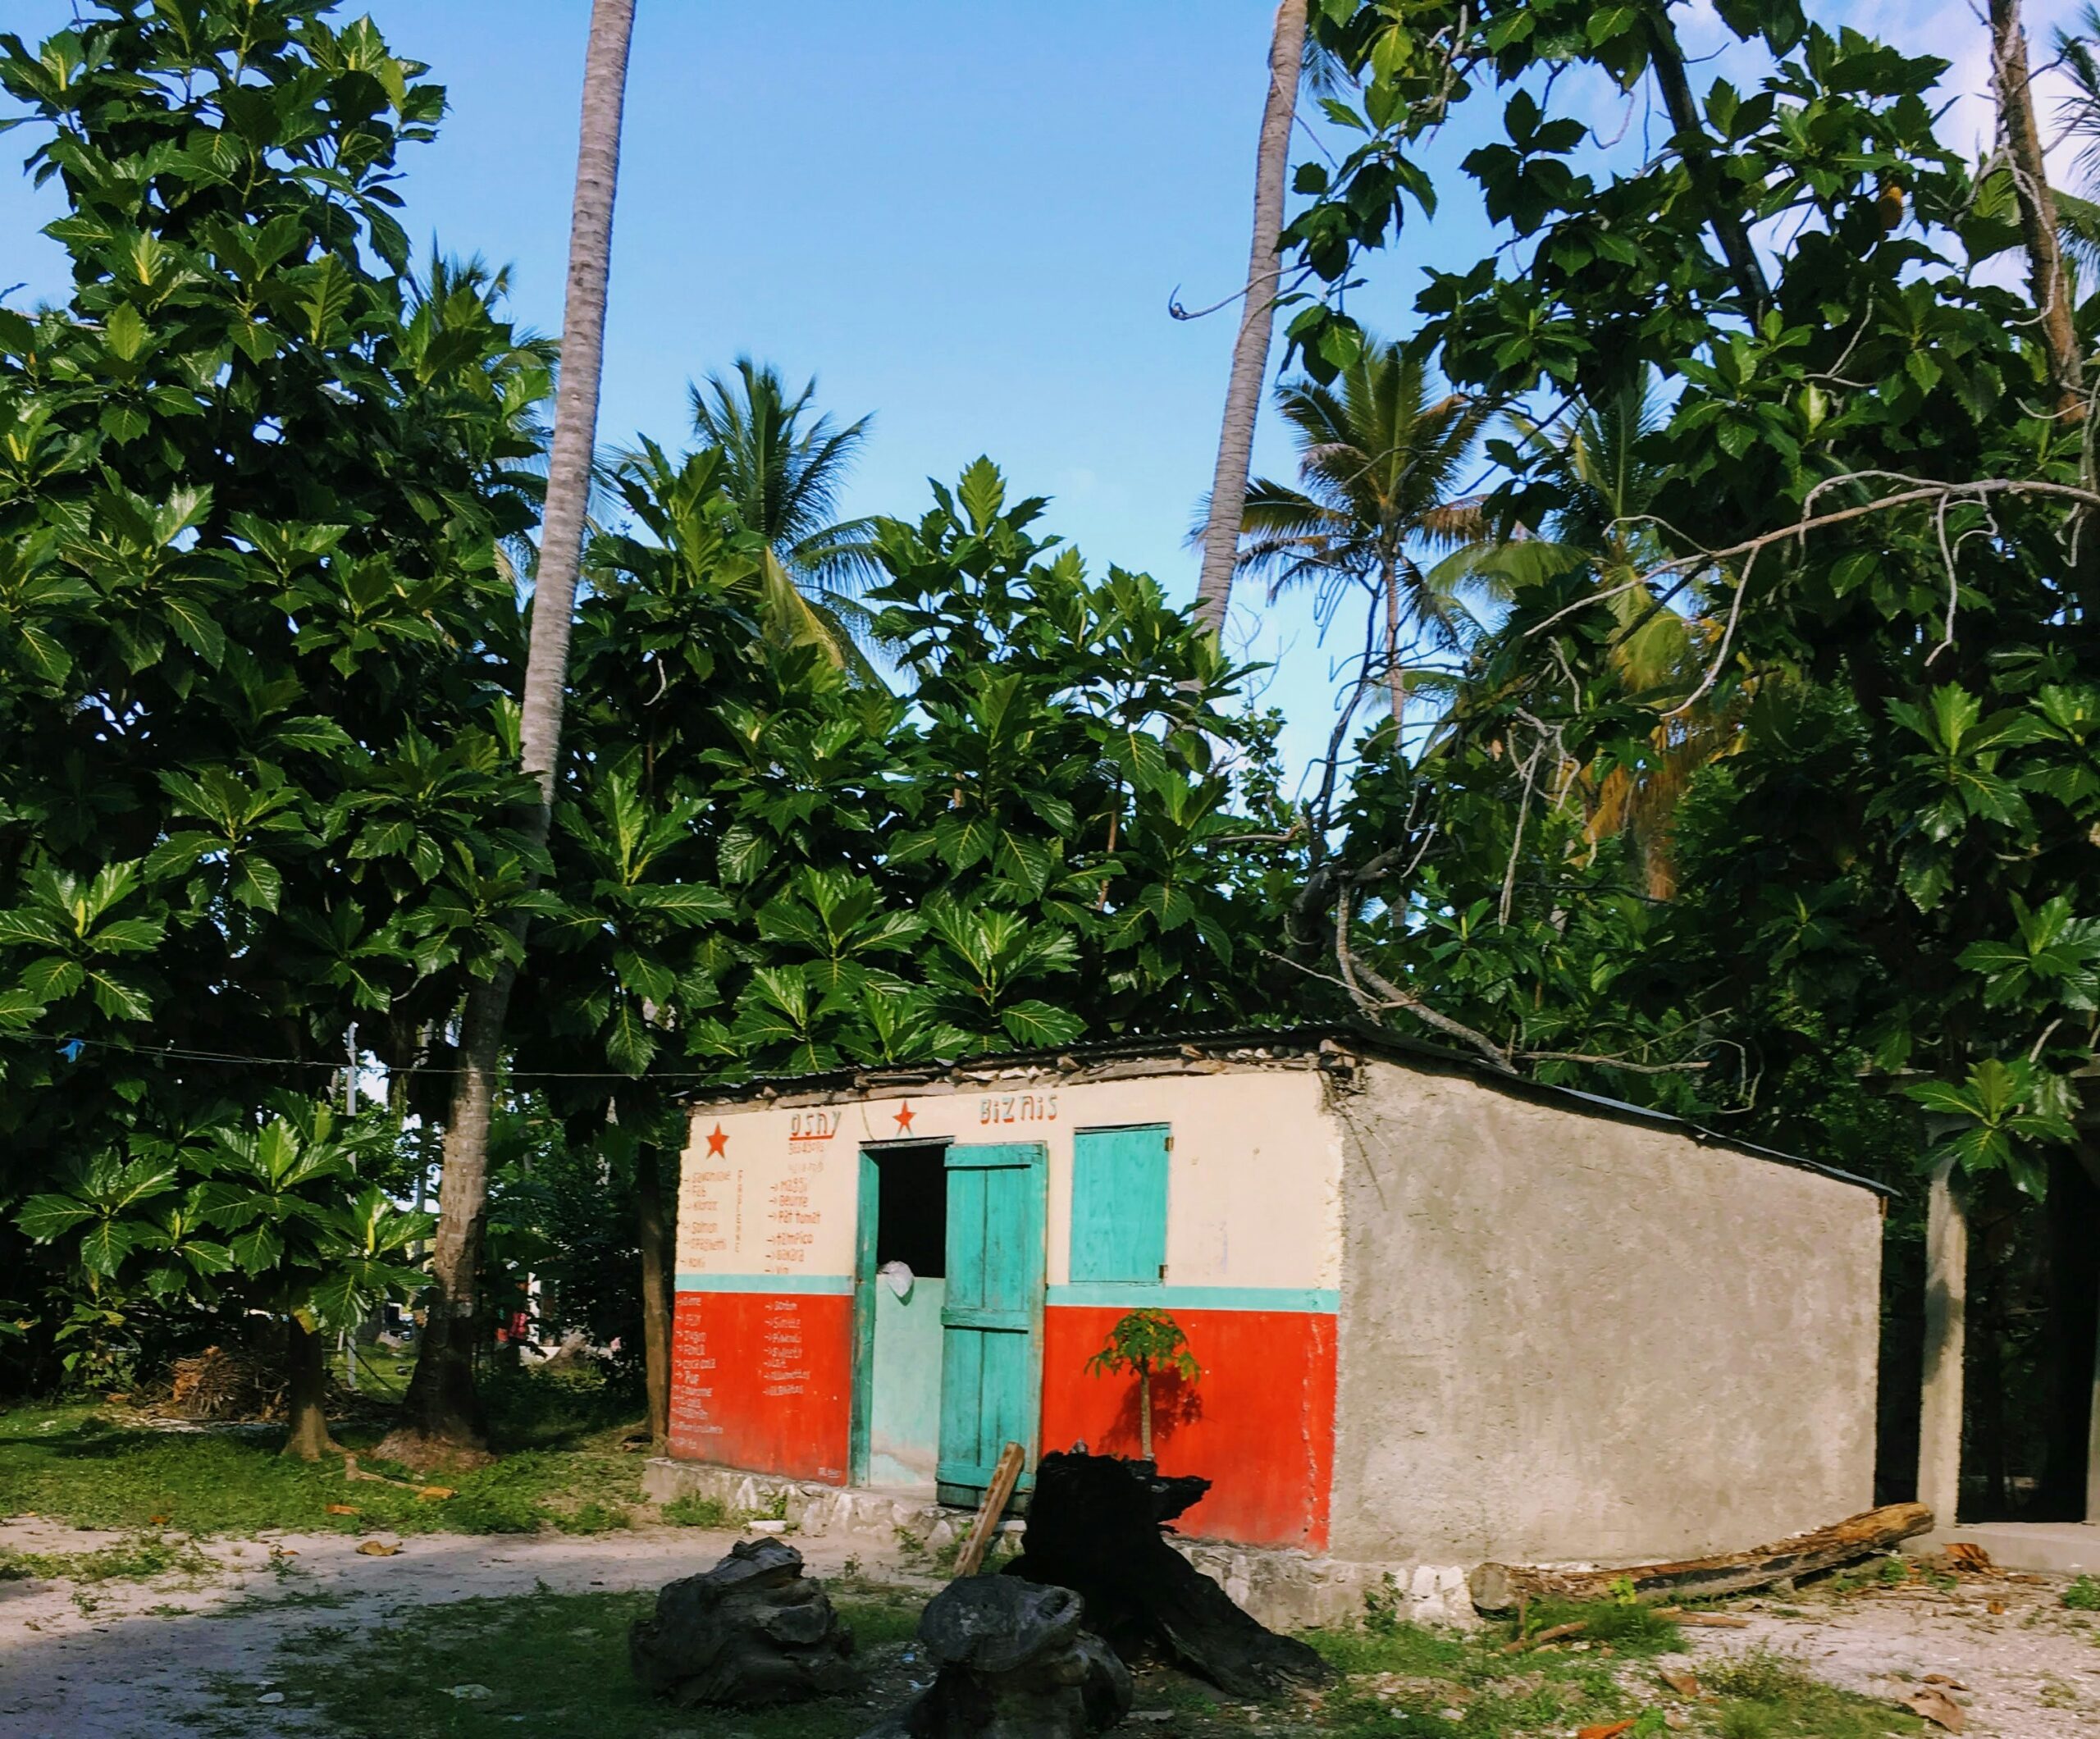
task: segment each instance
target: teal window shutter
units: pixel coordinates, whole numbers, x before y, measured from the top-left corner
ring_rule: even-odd
[[[1077,1131],[1074,1139],[1075,1163],[1070,1271],[1072,1282],[1161,1283],[1166,1257],[1170,1125],[1153,1125]]]

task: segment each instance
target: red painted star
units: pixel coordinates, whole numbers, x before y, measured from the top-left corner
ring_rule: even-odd
[[[708,1157],[721,1157],[725,1156],[728,1137],[718,1122],[714,1130],[708,1138]]]
[[[914,1116],[907,1101],[896,1115],[896,1121],[900,1132],[909,1132],[912,1123]]]

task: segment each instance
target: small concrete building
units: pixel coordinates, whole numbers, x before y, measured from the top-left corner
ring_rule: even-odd
[[[1326,1028],[1139,1041],[909,1070],[774,1080],[695,1105],[679,1200],[670,1457],[651,1468],[651,1490],[785,1504],[804,1527],[894,1528],[979,1499],[1002,1444],[1138,1453],[1137,1380],[1088,1368],[1115,1322],[1134,1308],[1166,1310],[1184,1330],[1201,1375],[1153,1382],[1156,1458],[1215,1483],[1181,1525],[1237,1595],[1276,1619],[1339,1616],[1390,1575],[1425,1616],[1463,1603],[1463,1570],[1481,1560],[1632,1562],[1745,1547],[1869,1508],[1874,1466],[1882,1198],[1862,1181],[1622,1104],[1522,1081],[1423,1046]]]

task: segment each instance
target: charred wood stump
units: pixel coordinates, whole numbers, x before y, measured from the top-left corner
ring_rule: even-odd
[[[1047,1454],[1038,1467],[1023,1555],[1005,1568],[1007,1574],[1076,1591],[1084,1600],[1089,1625],[1126,1662],[1152,1654],[1244,1698],[1274,1694],[1292,1683],[1321,1683],[1329,1676],[1324,1661],[1305,1644],[1270,1631],[1232,1601],[1217,1582],[1197,1570],[1163,1538],[1163,1527],[1203,1495],[1211,1482],[1195,1477],[1162,1477],[1153,1463],[1075,1452]]]
[[[630,1658],[636,1678],[646,1689],[683,1708],[702,1705],[750,1707],[798,1701],[856,1689],[862,1677],[851,1659],[853,1639],[838,1618],[819,1582],[803,1579],[800,1552],[776,1539],[740,1542],[710,1571],[669,1583],[660,1592],[654,1617],[636,1620],[630,1631]]]
[[[925,1692],[863,1739],[1079,1739],[1114,1726],[1129,1710],[1134,1694],[1128,1671],[1104,1642],[1083,1631],[1084,1603],[1069,1590],[1035,1586],[998,1576],[983,1576],[956,1581],[934,1598],[923,1613],[917,1633],[938,1674]]]

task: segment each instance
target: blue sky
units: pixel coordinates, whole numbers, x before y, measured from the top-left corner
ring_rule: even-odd
[[[1238,287],[1245,270],[1253,162],[1274,0],[895,0],[885,6],[810,0],[792,7],[640,0],[616,227],[600,436],[686,436],[685,384],[749,350],[797,378],[817,375],[821,402],[842,416],[874,413],[874,434],[845,503],[848,511],[915,513],[927,501],[924,483],[988,452],[1020,491],[1053,496],[1048,522],[1089,558],[1153,573],[1179,597],[1193,595],[1195,560],[1182,541],[1213,463],[1233,317],[1179,324],[1165,313],[1170,291],[1200,307]],[[408,154],[410,234],[511,266],[518,317],[550,333],[559,330],[587,0],[366,0],[395,51],[431,62],[453,105],[440,141]],[[1299,763],[1326,736],[1332,671],[1303,604],[1264,612],[1250,594],[1237,628],[1249,652],[1280,663],[1268,696],[1292,716],[1286,749]],[[1485,227],[1452,176],[1441,217],[1379,259],[1354,310],[1373,326],[1402,327],[1422,264],[1461,265],[1481,252]],[[1956,59],[1950,93],[1979,90],[1987,69],[1982,26],[1962,3],[1861,0],[1817,15],[1853,17],[1902,45]],[[16,302],[63,294],[62,261],[36,230],[57,208],[19,176],[0,172],[0,288],[24,279]],[[32,40],[69,21],[71,0],[4,0],[4,25]],[[1452,165],[1500,107],[1479,103],[1435,159]],[[1257,434],[1257,469],[1287,471],[1290,453],[1268,415]],[[1683,25],[1691,47],[1721,40],[1702,0]],[[1615,132],[1624,101],[1597,89],[1600,130]],[[1963,103],[1949,127],[1970,144],[1976,105]],[[2068,4],[2030,5],[2037,36]],[[0,138],[0,159],[20,157],[27,133]]]

